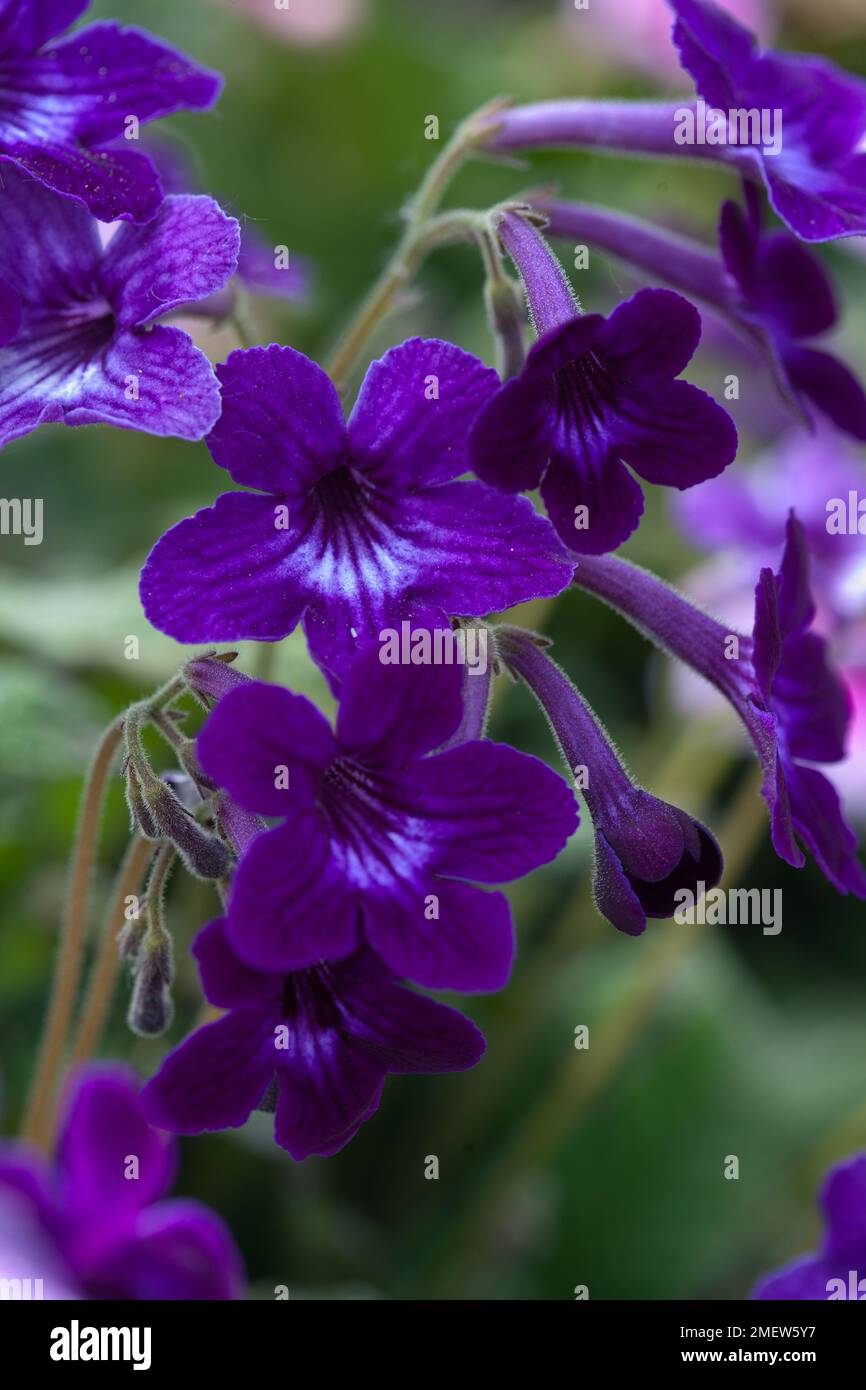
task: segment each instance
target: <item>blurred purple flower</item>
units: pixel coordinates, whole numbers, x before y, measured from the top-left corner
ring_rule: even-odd
[[[866,1154],[860,1154],[833,1167],[826,1176],[820,1194],[826,1229],[821,1248],[815,1255],[800,1257],[777,1271],[763,1276],[750,1295],[755,1300],[784,1300],[831,1301],[843,1299],[862,1301],[866,1296]]]
[[[369,368],[347,426],[335,388],[320,367],[292,348],[275,346],[236,352],[217,370],[222,386],[222,415],[208,441],[214,460],[240,484],[260,491],[223,493],[214,505],[173,527],[154,547],[141,574],[141,598],[150,623],[182,642],[280,640],[302,619],[311,653],[322,667],[339,675],[361,645],[402,621],[435,626],[451,615],[479,617],[531,598],[559,593],[569,582],[573,567],[548,522],[524,499],[507,498],[480,483],[452,481],[468,470],[467,435],[480,409],[496,390],[499,378],[476,358],[444,341],[414,339],[390,350]]]
[[[205,926],[193,945],[207,999],[228,1013],[196,1031],[168,1056],[143,1092],[143,1105],[153,1125],[184,1134],[242,1126],[256,1107],[275,1112],[275,1139],[298,1161],[314,1154],[329,1155],[342,1149],[377,1108],[388,1073],[433,1073],[468,1069],[480,1060],[486,1045],[477,1027],[460,1013],[400,986],[371,950],[363,948],[337,963],[321,962],[293,973],[254,970],[234,951],[224,919]]]
[[[0,162],[9,162],[58,193],[76,200],[103,222],[123,218],[142,224],[154,216],[163,198],[157,171],[145,154],[109,147],[120,138],[137,139],[138,125],[183,109],[206,109],[214,104],[222,87],[220,77],[195,65],[184,55],[137,29],[124,29],[113,23],[98,23],[78,31],[63,43],[52,42],[88,8],[89,0],[0,0],[0,61],[3,95],[0,117]],[[134,136],[129,136],[130,121],[136,122]]]
[[[643,510],[643,491],[626,464],[651,483],[686,489],[719,473],[735,458],[737,441],[733,422],[708,394],[676,378],[693,356],[700,337],[700,318],[691,304],[667,290],[643,290],[619,306],[607,320],[599,314],[581,314],[560,265],[534,227],[517,212],[506,212],[499,223],[500,238],[521,273],[538,338],[520,374],[505,384],[481,412],[471,436],[472,465],[480,478],[508,492],[537,488],[560,537],[572,551],[597,554],[617,548],[636,528]]]
[[[780,857],[796,868],[806,863],[799,841],[809,849],[824,874],[840,893],[866,898],[866,872],[856,856],[857,845],[832,784],[811,763],[835,763],[844,759],[851,716],[851,700],[843,679],[829,661],[826,641],[810,629],[816,611],[808,582],[808,556],[803,529],[792,515],[787,522],[785,547],[779,572],[762,568],[755,592],[755,618],[751,638],[737,634],[696,608],[657,577],[615,557],[586,558],[576,573],[575,583],[611,603],[642,631],[717,687],[733,706],[753,740],[764,774],[763,792],[771,817],[772,844]]]
[[[722,257],[699,241],[635,217],[587,204],[539,200],[535,206],[549,218],[548,235],[571,238],[585,238],[719,312],[765,355],[784,398],[804,415],[806,397],[839,427],[859,439],[866,439],[866,395],[854,374],[835,356],[803,343],[835,327],[838,314],[833,288],[818,257],[787,232],[762,232],[759,201],[752,185],[745,183],[746,211],[730,200],[722,208],[719,232]]]
[[[576,777],[595,827],[594,895],[599,912],[619,930],[632,936],[643,933],[648,918],[673,917],[679,892],[685,888],[697,896],[718,883],[722,872],[722,853],[712,833],[695,818],[639,788],[630,778],[605,732],[568,678],[540,647],[532,634],[514,627],[499,627],[496,632],[497,653],[505,664],[525,681],[546,713],[568,767]]]
[[[560,777],[537,759],[489,741],[471,741],[427,757],[455,731],[463,715],[462,670],[456,665],[384,665],[374,644],[357,657],[344,680],[335,734],[312,703],[279,687],[256,682],[238,685],[221,698],[198,738],[198,755],[204,773],[246,812],[280,820],[276,827],[252,839],[235,872],[229,902],[227,932],[234,950],[253,966],[282,973],[349,956],[364,938],[396,975],[430,988],[498,990],[508,979],[514,948],[510,907],[503,893],[479,890],[475,883],[504,883],[555,858],[578,823],[573,796]]]
[[[210,430],[220,414],[219,384],[209,362],[181,329],[153,323],[179,305],[207,296],[225,284],[237,266],[238,226],[207,196],[166,197],[154,219],[142,228],[122,223],[105,248],[101,245],[96,222],[84,208],[47,190],[26,175],[8,169],[0,207],[0,446],[52,421],[74,426],[98,423],[197,440]]]
[[[669,0],[677,19],[673,34],[683,65],[692,77],[700,96],[716,110],[767,110],[781,112],[781,150],[770,154],[759,144],[716,146],[716,154],[751,176],[762,178],[775,211],[799,237],[810,242],[866,233],[866,156],[861,145],[866,128],[866,84],[823,58],[761,51],[753,35],[709,0]]]
[[[18,1143],[0,1145],[0,1273],[5,1281],[43,1279],[42,1294],[49,1299],[223,1300],[241,1297],[244,1283],[243,1263],[222,1220],[202,1204],[188,1199],[160,1200],[171,1184],[175,1165],[175,1141],[149,1127],[142,1112],[136,1080],[124,1067],[93,1064],[78,1075],[63,1122],[56,1159],[51,1163]]]

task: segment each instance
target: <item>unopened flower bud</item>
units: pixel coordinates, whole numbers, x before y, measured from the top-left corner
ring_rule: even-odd
[[[151,1037],[158,1036],[166,1031],[172,1021],[174,1009],[170,989],[173,978],[173,954],[171,940],[165,932],[160,932],[152,944],[146,939],[142,946],[136,966],[133,992],[128,1013],[128,1024],[131,1030],[141,1036]]]
[[[162,838],[172,841],[188,870],[197,876],[207,879],[218,879],[225,876],[230,866],[231,856],[224,843],[201,826],[185,808],[164,781],[151,777],[142,788],[142,796],[157,831],[155,838]]]
[[[238,655],[235,650],[223,653],[210,653],[193,659],[186,663],[183,669],[183,676],[192,694],[208,709],[212,708],[224,694],[239,684],[245,683],[251,679],[239,671],[234,670],[231,665]]]

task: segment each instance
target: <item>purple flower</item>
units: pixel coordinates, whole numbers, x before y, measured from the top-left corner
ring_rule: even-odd
[[[701,611],[654,576],[616,557],[587,558],[578,569],[575,583],[601,597],[629,618],[638,628],[713,683],[730,701],[753,741],[764,772],[763,794],[770,812],[772,840],[777,853],[793,867],[802,867],[806,859],[798,840],[809,850],[825,875],[840,893],[866,898],[866,871],[856,857],[856,838],[845,821],[838,796],[828,779],[811,764],[839,762],[844,758],[852,703],[843,680],[828,660],[826,641],[810,629],[815,610],[808,579],[808,556],[803,529],[791,513],[780,571],[763,568],[756,588],[754,631],[750,637],[737,635]]]
[[[481,413],[470,439],[473,467],[480,478],[510,492],[540,487],[545,506],[560,536],[572,550],[596,554],[614,549],[636,529],[643,510],[643,491],[626,464],[650,482],[684,489],[720,473],[735,457],[738,437],[731,419],[706,393],[676,378],[690,360],[701,336],[698,312],[683,298],[666,290],[643,290],[619,306],[607,320],[599,314],[580,314],[560,266],[537,231],[518,213],[506,212],[499,224],[500,237],[522,275],[538,337],[519,376],[507,382]]]
[[[833,1166],[826,1177],[819,1197],[827,1226],[819,1253],[811,1256],[800,1257],[776,1272],[763,1276],[750,1295],[755,1300],[863,1300],[866,1295],[866,1154],[861,1154]]]
[[[594,895],[599,912],[621,931],[632,936],[643,933],[648,918],[669,918],[678,906],[677,894],[686,889],[696,897],[719,882],[722,870],[722,853],[712,833],[693,817],[636,786],[621,763],[612,744],[571,682],[539,645],[539,639],[522,629],[504,626],[495,631],[498,657],[530,687],[547,715],[564,758],[575,777],[593,821],[595,833]]]
[[[792,396],[804,395],[839,428],[861,440],[866,440],[866,395],[854,374],[834,355],[802,344],[836,326],[838,315],[832,288],[820,261],[796,240],[785,233],[761,234],[759,201],[747,188],[747,212],[729,200],[723,207],[720,224],[720,243],[725,266],[738,291],[734,310],[764,336],[781,369]]]
[[[834,291],[818,257],[786,232],[762,232],[758,197],[751,184],[745,183],[746,211],[730,200],[723,205],[720,223],[721,258],[700,242],[638,218],[586,204],[540,201],[535,206],[549,218],[548,235],[587,239],[654,276],[659,275],[675,289],[706,304],[724,316],[765,354],[784,396],[806,414],[801,398],[809,399],[840,428],[860,439],[866,438],[866,396],[856,377],[838,358],[803,343],[834,328],[838,317]]]
[[[573,796],[561,778],[539,760],[490,741],[474,741],[425,757],[448,740],[463,715],[461,668],[456,665],[384,665],[371,645],[355,660],[344,680],[335,735],[319,711],[305,698],[260,682],[241,684],[221,698],[197,740],[202,771],[246,811],[280,820],[277,826],[253,838],[235,871],[226,928],[233,948],[253,966],[285,972],[348,956],[364,938],[396,976],[433,988],[494,991],[506,982],[514,953],[510,907],[503,893],[482,891],[474,883],[502,883],[521,876],[555,857],[578,822]]]
[[[866,233],[866,155],[860,147],[866,127],[866,84],[822,58],[760,51],[752,34],[710,0],[669,0],[677,18],[672,35],[684,66],[693,78],[700,96],[717,111],[778,111],[781,122],[781,147],[775,154],[759,143],[716,146],[715,153],[751,176],[763,178],[773,209],[799,237],[810,242]]]
[[[224,919],[205,926],[193,945],[207,999],[228,1013],[198,1030],[168,1056],[141,1095],[151,1123],[181,1134],[243,1126],[255,1108],[275,1111],[275,1140],[298,1161],[314,1154],[330,1155],[343,1148],[377,1108],[387,1073],[432,1073],[468,1069],[480,1060],[486,1045],[477,1027],[460,1013],[398,985],[373,952],[363,948],[338,963],[322,962],[293,973],[251,969],[233,950]]]
[[[53,1299],[77,1298],[166,1300],[189,1299],[234,1299],[242,1294],[244,1270],[231,1236],[219,1218],[200,1203],[186,1199],[160,1200],[172,1182],[175,1165],[175,1141],[151,1129],[143,1116],[136,1079],[124,1067],[95,1065],[80,1073],[63,1122],[57,1156],[53,1163],[17,1144],[0,1147],[0,1272],[4,1279],[43,1280],[43,1296]]]
[[[0,161],[11,164],[58,193],[84,204],[96,218],[108,222],[120,217],[143,223],[153,218],[163,197],[156,168],[143,153],[106,148],[122,137],[129,142],[137,138],[138,125],[183,109],[202,109],[212,106],[220,93],[221,79],[138,29],[124,29],[113,23],[98,23],[77,32],[65,42],[51,43],[88,8],[88,0],[0,0],[0,85],[4,91],[0,116]]]
[[[26,175],[6,169],[0,211],[0,446],[50,421],[76,425],[105,423],[155,434],[199,439],[215,424],[220,408],[219,385],[207,359],[180,329],[153,323],[176,306],[204,297],[224,285],[236,266],[239,228],[210,198],[187,196],[165,198],[155,218],[142,228],[122,223],[103,250],[94,218],[79,204],[57,196]]]
[[[468,470],[467,434],[479,411],[496,389],[498,377],[472,356],[445,342],[414,339],[394,348],[369,368],[347,427],[336,390],[322,369],[298,352],[277,345],[233,353],[219,370],[224,411],[208,442],[215,461],[239,483],[260,492],[230,492],[168,532],[154,547],[142,573],[141,598],[150,623],[180,641],[280,640],[303,618],[308,643],[316,661],[339,675],[360,645],[403,621],[434,626],[452,614],[477,617],[536,596],[557,594],[568,583],[573,569],[547,521],[524,499],[507,499],[481,483],[451,481]]]

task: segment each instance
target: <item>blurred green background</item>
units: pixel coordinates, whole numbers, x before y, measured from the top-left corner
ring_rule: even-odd
[[[591,904],[589,821],[557,863],[512,889],[520,949],[512,985],[499,996],[467,1001],[490,1042],[485,1060],[469,1075],[390,1079],[380,1111],[340,1156],[296,1165],[271,1142],[269,1117],[256,1116],[244,1131],[183,1142],[180,1188],[215,1206],[231,1225],[249,1267],[253,1296],[271,1298],[277,1284],[301,1298],[569,1299],[584,1284],[591,1298],[742,1298],[759,1272],[813,1244],[817,1231],[813,1190],[827,1162],[866,1145],[866,939],[863,904],[838,898],[811,865],[797,874],[773,857],[752,789],[750,766],[700,711],[687,721],[671,702],[665,665],[614,615],[577,592],[524,615],[555,638],[557,656],[602,716],[634,772],[648,787],[709,820],[738,864],[738,883],[784,889],[784,931],[772,938],[751,927],[697,929],[655,923],[636,941],[599,922]],[[498,93],[526,99],[659,92],[628,30],[611,10],[607,48],[565,4],[291,0],[297,30],[255,23],[244,7],[210,0],[103,0],[89,14],[143,25],[226,74],[226,91],[214,112],[162,123],[192,156],[205,188],[314,265],[314,291],[307,307],[249,306],[258,341],[287,341],[316,357],[327,349],[399,234],[398,211],[439,147],[424,139],[425,116],[438,115],[443,139],[464,114]],[[0,998],[4,1132],[13,1132],[28,1084],[48,987],[81,779],[100,727],[177,668],[184,649],[148,629],[137,605],[136,573],[149,548],[170,524],[210,501],[224,485],[204,446],[109,430],[50,427],[4,450],[2,496],[44,498],[45,542],[37,548],[0,536]],[[526,169],[473,164],[459,175],[452,201],[481,206],[520,188],[554,179],[570,194],[712,232],[718,203],[732,187],[717,171],[579,155],[539,157]],[[446,336],[492,361],[473,250],[438,251],[419,277],[419,292],[385,327],[370,352],[413,333]],[[825,51],[850,68],[866,73],[866,19],[860,5],[777,8],[785,45]],[[189,1028],[202,1002],[185,947],[216,906],[207,889],[179,876],[170,889],[169,916],[181,964],[172,1044]],[[655,497],[628,554],[676,579],[698,561]],[[545,724],[522,689],[501,683],[490,733],[555,762]],[[866,263],[834,250],[826,256],[849,293],[843,340],[851,365],[866,367]],[[94,930],[129,832],[118,779],[113,788],[93,898]],[[122,981],[104,1051],[152,1073],[166,1045],[132,1039],[123,1022],[128,986]],[[606,310],[632,286],[624,271],[596,254],[576,285],[585,307]],[[327,703],[300,641],[280,649],[276,675]],[[757,382],[744,375],[743,400],[730,404],[745,441],[737,468],[748,467]],[[737,362],[706,350],[690,375],[714,390]],[[238,344],[226,328],[204,341],[216,358]],[[321,26],[330,14],[336,33],[304,34],[304,16]],[[724,1180],[726,1155],[739,1156],[740,1180]],[[575,1051],[574,1031],[589,1025],[590,1049]],[[124,639],[139,637],[140,660],[125,660]],[[439,1180],[424,1179],[426,1156],[439,1156]]]

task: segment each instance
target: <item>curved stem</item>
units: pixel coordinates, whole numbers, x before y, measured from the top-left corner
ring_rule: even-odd
[[[36,1147],[48,1149],[52,1138],[52,1116],[64,1045],[76,998],[86,934],[89,892],[98,839],[106,783],[112,762],[122,740],[125,716],[118,716],[105,731],[98,745],[86,783],[72,863],[55,974],[34,1077],[22,1127],[22,1136]]]
[[[138,893],[147,867],[155,849],[154,843],[139,835],[130,842],[117,876],[106,915],[98,953],[92,967],[71,1052],[70,1067],[74,1067],[95,1054],[103,1031],[119,969],[118,934],[124,924],[124,910],[127,897]]]
[[[338,390],[344,391],[353,366],[374,328],[390,310],[398,294],[408,283],[429,249],[454,236],[437,236],[436,223],[431,220],[451,179],[488,132],[491,115],[501,108],[502,102],[498,100],[487,104],[462,122],[431,167],[405,211],[406,230],[391,258],[338,344],[325,367]],[[447,216],[437,220],[440,234],[446,224]]]

